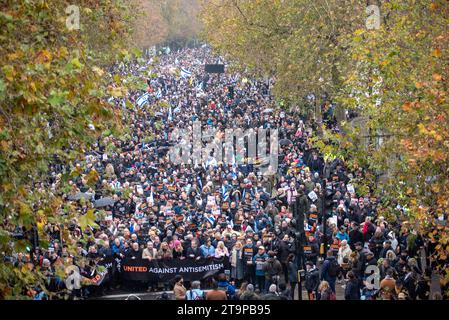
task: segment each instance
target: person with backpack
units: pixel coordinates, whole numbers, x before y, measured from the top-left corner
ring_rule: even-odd
[[[320,280],[322,281],[323,280],[327,281],[333,293],[334,291],[335,294],[335,287],[336,279],[338,275],[339,271],[339,266],[337,260],[334,256],[332,250],[328,250],[327,252],[327,256],[324,262],[323,263],[321,270]]]
[[[199,288],[201,284],[200,281],[193,281],[191,285],[191,289],[186,292],[186,300],[205,300],[205,292]]]

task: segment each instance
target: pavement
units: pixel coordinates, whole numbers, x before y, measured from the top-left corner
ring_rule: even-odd
[[[95,298],[92,300],[124,300],[129,299],[152,300],[156,300],[165,292],[168,294],[170,299],[174,298],[173,291],[148,292],[127,292],[118,290],[115,292],[110,294]],[[337,300],[344,300],[344,289],[341,285],[337,283],[336,288]],[[308,300],[307,290],[302,290],[302,300]],[[295,300],[298,300],[298,288],[295,291]],[[209,290],[205,290],[206,292]]]

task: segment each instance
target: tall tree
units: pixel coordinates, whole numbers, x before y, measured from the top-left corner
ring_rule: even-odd
[[[1,218],[0,237],[0,259],[3,261],[14,252],[25,252],[36,245],[33,240],[36,233],[41,236],[41,247],[46,247],[41,221],[50,222],[65,228],[71,219],[83,223],[87,221],[87,217],[68,207],[61,209],[62,202],[59,190],[67,180],[69,173],[60,177],[60,182],[53,191],[43,183],[48,179],[50,165],[58,162],[64,164],[77,158],[97,140],[103,130],[116,127],[120,120],[119,112],[104,101],[106,97],[121,95],[120,78],[113,79],[104,68],[127,55],[132,6],[132,2],[116,0],[61,0],[57,1],[37,0],[5,0],[0,3],[0,211]],[[29,287],[44,284],[39,270],[30,271],[27,267],[15,268],[11,263],[1,263],[0,268],[0,298],[21,297]],[[93,169],[85,178],[94,180],[96,175]]]

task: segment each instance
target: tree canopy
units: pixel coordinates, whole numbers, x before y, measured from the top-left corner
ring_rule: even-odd
[[[43,233],[43,223],[48,221],[65,227],[73,218],[81,223],[89,219],[89,214],[83,216],[68,207],[63,208],[59,190],[64,187],[70,172],[60,178],[53,190],[43,187],[53,163],[65,164],[80,157],[85,150],[100,137],[103,131],[117,129],[121,121],[120,112],[105,101],[107,97],[119,95],[123,89],[120,78],[113,78],[106,70],[113,62],[130,56],[126,49],[129,45],[133,6],[131,2],[115,0],[62,0],[58,1],[36,0],[7,0],[0,3],[0,212],[2,221],[0,231],[0,257],[7,256],[14,252],[24,251],[30,244],[33,232]],[[26,267],[18,270],[9,264],[2,263],[0,269],[0,298],[19,297],[31,286],[43,285],[39,273],[29,273]],[[92,170],[84,179],[95,181],[96,172]],[[40,244],[45,248],[45,236]],[[22,236],[16,238],[17,230]]]
[[[205,26],[205,37],[221,53],[243,68],[248,68],[259,74],[275,78],[275,94],[293,105],[301,104],[307,108],[302,99],[310,93],[319,97],[324,94],[331,98],[340,110],[355,112],[359,126],[349,119],[341,122],[339,133],[324,131],[323,137],[316,138],[316,145],[330,158],[341,157],[353,168],[364,168],[368,173],[359,184],[360,190],[381,196],[382,202],[381,212],[392,221],[400,220],[404,228],[418,232],[436,246],[432,260],[444,261],[449,253],[447,215],[449,209],[448,178],[448,76],[449,2],[436,0],[380,1],[272,1],[217,0],[205,2],[202,16]],[[444,281],[449,281],[448,269]],[[376,20],[376,10],[380,13]]]

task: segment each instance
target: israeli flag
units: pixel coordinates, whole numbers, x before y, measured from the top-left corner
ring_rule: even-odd
[[[153,191],[151,191],[150,198],[149,196],[148,202],[152,205],[154,205],[154,198]]]
[[[197,182],[200,186],[201,189],[203,186],[201,178],[198,176],[197,176],[196,180],[197,178]]]
[[[213,215],[209,215],[211,216],[207,217],[207,220],[213,225],[215,225],[215,217]]]
[[[185,69],[181,67],[180,69],[181,71],[181,77],[183,78],[187,78],[191,76],[192,72],[187,70],[188,69]]]
[[[196,87],[197,92],[198,91],[203,90],[203,81],[200,81]]]
[[[168,120],[171,121],[172,121],[173,117],[172,119],[172,107],[170,106],[168,114]]]
[[[162,92],[160,88],[159,88],[155,95],[157,98],[161,98],[162,96]]]
[[[140,107],[138,108],[142,108],[147,102],[148,104],[149,94],[150,93],[145,93],[145,94],[138,98],[136,102],[136,104]]]
[[[222,186],[222,195],[223,201],[227,201],[229,197],[229,194],[226,192],[228,191],[226,187],[223,184]]]

